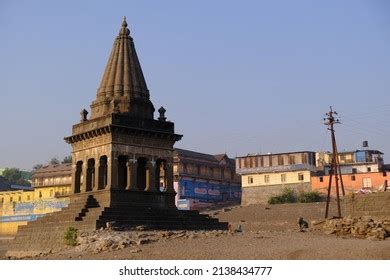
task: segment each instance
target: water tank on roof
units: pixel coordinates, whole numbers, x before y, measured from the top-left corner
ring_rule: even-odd
[[[363,148],[368,148],[368,141],[366,140],[364,141],[363,142]]]

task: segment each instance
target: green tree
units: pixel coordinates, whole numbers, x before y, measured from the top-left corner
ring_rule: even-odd
[[[72,156],[70,155],[67,156],[66,155],[62,161],[63,165],[65,163],[72,163]]]
[[[17,168],[6,168],[3,172],[3,177],[5,177],[9,182],[14,183],[19,180],[22,179],[22,175],[21,171]]]
[[[6,168],[3,173],[3,177],[11,184],[23,185],[27,186],[31,185],[28,181],[24,180],[22,176],[22,172],[17,168]]]
[[[58,158],[57,157],[54,157],[48,162],[52,165],[58,165],[60,162]]]
[[[43,165],[41,164],[36,164],[33,166],[33,170],[37,170],[43,167]]]

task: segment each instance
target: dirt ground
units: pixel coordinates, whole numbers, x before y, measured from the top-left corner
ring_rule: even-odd
[[[346,237],[339,237],[332,235],[327,235],[319,231],[300,232],[296,221],[301,215],[306,221],[321,220],[324,216],[325,203],[313,203],[311,204],[261,205],[253,205],[245,207],[238,206],[222,210],[207,212],[211,215],[232,224],[235,230],[240,224],[243,231],[234,233],[222,232],[188,232],[178,235],[174,238],[158,238],[147,244],[139,244],[136,249],[132,247],[128,247],[118,250],[108,250],[96,253],[71,247],[67,250],[39,257],[39,259],[293,259],[390,259],[390,237],[383,241],[357,239]],[[6,249],[7,242],[0,243],[0,253]],[[161,236],[155,232],[154,236]]]

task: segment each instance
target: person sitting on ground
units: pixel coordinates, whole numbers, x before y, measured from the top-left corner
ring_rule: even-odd
[[[308,223],[309,222],[305,221],[301,216],[298,221],[298,222],[300,229],[301,232],[306,232],[306,231],[308,228]]]

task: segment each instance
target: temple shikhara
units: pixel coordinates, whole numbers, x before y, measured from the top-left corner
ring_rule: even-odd
[[[72,179],[69,205],[61,211],[49,214],[25,225],[19,227],[15,240],[8,253],[32,250],[40,250],[62,245],[64,232],[71,225],[80,231],[104,228],[109,223],[119,227],[141,227],[152,229],[227,229],[227,223],[221,223],[214,219],[195,211],[178,211],[175,205],[175,192],[173,186],[173,145],[183,137],[174,131],[174,123],[166,120],[164,107],[158,109],[158,118],[154,119],[155,109],[150,99],[150,95],[127,23],[124,17],[119,33],[116,38],[94,101],[92,100],[90,116],[86,109],[81,109],[80,122],[72,126],[72,135],[64,138],[72,147]],[[38,237],[46,242],[35,242]]]

